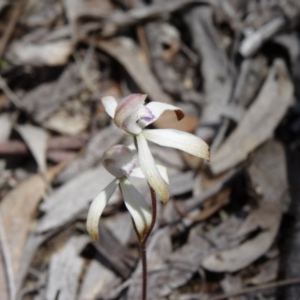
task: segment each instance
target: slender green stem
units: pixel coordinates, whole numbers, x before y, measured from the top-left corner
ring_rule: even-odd
[[[151,211],[152,209],[152,220],[149,229],[140,245],[140,252],[142,264],[142,281],[143,279],[142,286],[142,300],[146,300],[147,298],[147,261],[146,244],[149,237],[154,227],[156,219],[157,213],[156,198],[155,191],[149,185],[150,189],[152,206]]]

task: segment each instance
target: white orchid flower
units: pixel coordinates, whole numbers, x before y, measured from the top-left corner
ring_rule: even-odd
[[[100,217],[106,205],[118,186],[119,185],[126,206],[131,215],[140,241],[142,241],[150,226],[152,218],[151,210],[144,198],[137,189],[133,186],[129,180],[129,176],[132,177],[145,178],[140,168],[136,168],[136,160],[135,158],[136,150],[133,150],[126,146],[120,145],[116,145],[105,152],[103,158],[103,166],[116,178],[106,187],[100,193],[92,202],[87,217],[87,230],[89,234],[94,241],[97,241],[99,237],[98,226]],[[166,168],[161,166],[157,166],[164,180],[168,181],[168,178]]]
[[[137,147],[140,165],[143,172],[149,184],[155,191],[165,204],[169,198],[169,192],[167,184],[162,177],[156,166],[146,140],[156,143],[162,146],[175,148],[209,161],[210,154],[208,145],[201,139],[192,134],[173,129],[145,129],[145,127],[157,120],[165,111],[175,111],[178,121],[184,117],[183,111],[178,107],[169,104],[157,102],[151,102],[144,105],[147,95],[139,94],[132,94],[122,100],[119,104],[113,96],[107,96],[102,98],[102,102],[107,113],[113,118],[116,125],[125,132],[133,136]]]

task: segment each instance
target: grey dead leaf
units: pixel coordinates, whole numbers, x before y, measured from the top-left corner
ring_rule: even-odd
[[[120,142],[120,141],[124,135],[113,123],[109,126],[96,133],[91,139],[87,145],[86,151],[83,155],[72,162],[68,165],[58,177],[58,182],[64,182],[70,179],[80,173],[94,166],[98,162],[102,159],[102,156],[105,151],[114,145]]]
[[[38,165],[40,172],[45,173],[46,171],[46,153],[47,149],[48,135],[46,131],[40,127],[38,127],[30,125],[19,125],[15,127],[18,132],[21,136],[27,145],[36,161]]]
[[[268,69],[267,60],[265,56],[261,55],[258,55],[252,58],[246,59],[242,62],[240,71],[235,88],[234,89],[232,102],[244,106],[242,107],[247,107],[253,101],[264,81],[268,73]]]
[[[282,212],[280,206],[269,203],[262,202],[259,208],[252,211],[245,221],[242,225],[238,233],[240,235],[250,232],[257,228],[262,228],[262,231],[258,235],[251,239],[246,241],[239,246],[216,253],[205,258],[202,265],[205,269],[216,272],[235,272],[245,268],[267,252],[270,248],[277,234],[280,223]]]
[[[114,275],[116,274],[99,262],[100,258],[96,256],[94,260],[92,260],[86,271],[83,281],[81,285],[78,300],[93,300],[97,297],[105,296],[108,292],[121,283],[121,278]]]
[[[81,17],[102,18],[106,16],[113,11],[113,6],[111,2],[107,0],[97,1],[72,0],[65,0],[63,1],[65,8],[67,17],[71,26],[72,32],[72,37],[74,42],[77,39],[79,30],[77,24],[77,22]]]
[[[78,175],[54,191],[50,196],[46,198],[44,203],[41,204],[41,208],[45,213],[37,226],[37,231],[42,232],[55,229],[68,223],[81,213],[87,210],[91,201],[115,178],[102,167],[88,170]],[[120,198],[118,190],[116,192],[110,200],[110,203],[113,203]]]
[[[227,273],[225,276],[226,277],[222,280],[221,280],[220,284],[225,294],[226,293],[235,292],[235,291],[240,290],[242,289],[244,285],[242,280],[241,276],[238,275],[234,276],[230,274]],[[248,299],[244,296],[240,296],[236,297],[228,298],[230,300],[246,300]]]
[[[63,134],[76,135],[77,135],[83,132],[83,131],[87,129],[89,122],[89,118],[85,116],[80,114],[76,115],[72,115],[68,114],[65,110],[59,110],[53,114],[45,121],[43,125],[47,128]]]
[[[0,136],[0,142],[6,142],[8,139],[11,132],[11,130],[13,125],[13,121],[10,115],[8,114],[1,114],[0,117],[0,129],[1,127]]]
[[[82,86],[80,86],[77,68],[76,64],[70,64],[64,71],[56,82],[45,83],[40,85],[33,89],[24,96],[22,100],[22,108],[29,114],[38,122],[42,122],[43,121],[57,110],[63,103],[67,101],[70,96],[77,94],[80,89],[82,89]],[[44,101],[45,98],[48,101]]]
[[[122,64],[127,71],[137,84],[143,92],[144,92],[154,101],[159,101],[168,103],[172,102],[171,98],[163,91],[159,83],[156,78],[152,73],[146,63],[141,60],[137,46],[134,44],[133,40],[124,37],[120,37],[105,41],[100,41],[96,44],[100,49],[106,52]]]
[[[113,232],[112,232],[106,227],[102,221],[100,221],[99,228],[99,234],[100,238],[94,245],[98,251],[102,256],[113,268],[122,278],[126,279],[130,276],[132,269],[136,263],[135,259],[127,248],[123,245],[120,242],[116,237]]]
[[[275,280],[277,279],[279,268],[279,260],[280,259],[276,258],[268,261],[262,264],[259,268],[259,273],[254,276],[248,279],[247,279],[246,283],[248,284],[257,285]]]
[[[73,300],[76,296],[79,283],[79,279],[84,264],[84,260],[78,255],[76,244],[79,240],[73,236],[67,243],[60,251],[53,255],[50,262],[48,280],[47,289],[45,299],[47,300],[51,300],[55,299],[60,300]]]
[[[128,242],[132,233],[133,229],[132,227],[127,225],[131,223],[131,217],[129,213],[127,212],[123,212],[125,213],[118,213],[117,215],[113,215],[102,220],[105,225],[114,235],[119,241],[122,245],[127,245]]]
[[[191,31],[193,38],[193,43],[199,54],[202,59],[201,70],[204,77],[204,86],[206,98],[208,103],[204,108],[201,119],[201,124],[218,124],[220,121],[219,115],[215,114],[215,110],[210,106],[216,104],[226,104],[232,88],[233,79],[231,74],[229,61],[220,45],[220,38],[217,33],[213,24],[213,20],[212,9],[208,6],[199,6],[198,8],[190,10],[190,12],[185,16],[185,20]],[[210,139],[215,131],[208,127],[200,126],[196,134],[205,140]]]
[[[252,183],[257,193],[264,199],[269,202],[273,202],[278,205],[282,206],[283,210],[286,210],[290,202],[290,199],[288,189],[288,184],[286,160],[285,150],[282,144],[274,140],[269,140],[255,152],[248,170]]]
[[[248,154],[273,135],[273,131],[278,124],[293,101],[293,86],[291,82],[284,62],[280,59],[276,59],[269,73],[268,77],[257,98],[248,111],[238,127],[212,156],[210,166],[214,174],[218,174],[238,164],[247,158]]]
[[[25,243],[29,232],[32,228],[33,216],[37,209],[38,204],[45,195],[47,186],[41,175],[34,175],[21,183],[3,198],[0,205],[0,212],[6,237],[7,237],[7,246],[10,252],[13,273],[15,278],[18,273]],[[49,169],[46,175],[49,181],[53,180],[53,179],[61,169],[62,165],[55,166],[57,167]]]
[[[7,55],[7,59],[14,64],[22,65],[41,66],[60,66],[66,64],[73,50],[73,43],[69,40],[64,40],[60,41],[55,41],[50,43],[44,44],[29,44],[22,41],[15,41],[11,44]]]

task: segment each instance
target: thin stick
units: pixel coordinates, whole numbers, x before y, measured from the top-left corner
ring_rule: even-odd
[[[142,264],[142,300],[146,300],[147,298],[147,261],[146,244],[149,237],[154,227],[156,219],[157,213],[156,197],[155,192],[152,187],[149,186],[151,195],[152,213],[152,218],[150,226],[143,240],[140,245],[140,252]]]

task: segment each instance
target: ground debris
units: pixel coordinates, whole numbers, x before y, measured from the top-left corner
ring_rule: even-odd
[[[207,162],[186,153],[148,142],[155,162],[168,168],[170,201],[165,205],[158,199],[156,224],[147,245],[148,267],[148,300],[182,299],[229,299],[233,300],[260,299],[279,299],[294,300],[299,293],[297,287],[276,289],[278,279],[278,286],[293,282],[299,277],[300,203],[299,195],[300,129],[300,48],[299,27],[300,6],[297,0],[221,0],[101,0],[18,0],[12,1],[0,0],[0,271],[0,299],[48,300],[141,299],[141,264],[138,241],[119,189],[113,194],[99,222],[100,240],[93,244],[87,233],[85,223],[90,202],[114,179],[101,164],[104,151],[116,144],[133,145],[132,137],[117,128],[100,100],[104,96],[113,96],[118,101],[132,93],[147,94],[146,102],[157,101],[180,107],[186,115],[179,123],[173,111],[166,112],[148,128],[158,130],[170,128],[194,134],[204,139],[210,146],[211,161]],[[151,204],[149,187],[143,178],[129,178],[147,202]]]

